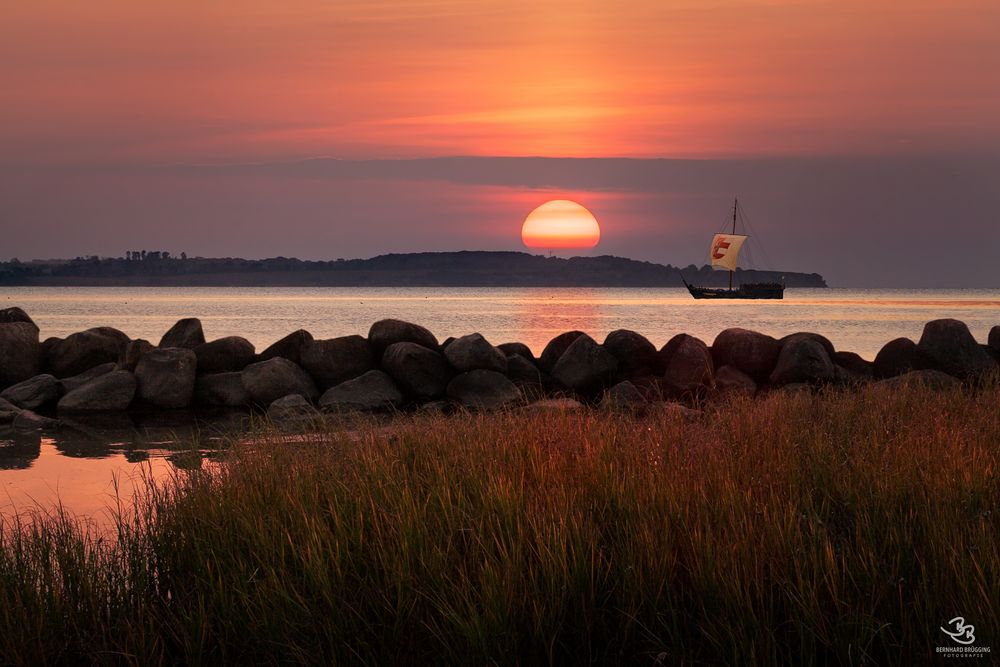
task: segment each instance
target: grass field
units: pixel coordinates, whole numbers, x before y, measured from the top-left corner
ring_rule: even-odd
[[[117,535],[103,535],[62,516],[4,524],[0,560],[0,657],[10,663],[100,663],[581,664],[910,664],[937,661],[933,648],[950,642],[938,627],[959,614],[976,627],[978,643],[1000,648],[998,609],[1000,598],[1000,391],[993,385],[978,392],[870,389],[713,402],[694,420],[666,410],[638,417],[600,412],[398,417],[390,423],[364,422],[318,434],[314,442],[288,443],[274,432],[260,431],[213,470],[182,474],[121,514]]]

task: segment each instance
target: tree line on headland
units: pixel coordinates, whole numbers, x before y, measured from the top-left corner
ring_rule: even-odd
[[[709,265],[682,268],[612,256],[562,258],[517,252],[470,251],[388,254],[366,259],[342,259],[317,261],[280,257],[261,259],[188,257],[185,252],[176,257],[165,251],[130,250],[121,258],[90,256],[66,260],[0,261],[0,285],[191,286],[448,286],[460,287],[497,286],[543,287],[682,287],[683,279],[702,286],[726,286],[729,273],[713,270]],[[827,287],[824,277],[816,273],[745,270],[737,270],[737,282],[784,282],[789,287]]]

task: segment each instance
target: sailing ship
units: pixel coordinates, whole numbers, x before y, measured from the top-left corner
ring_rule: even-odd
[[[783,299],[784,284],[772,282],[752,283],[744,283],[734,288],[733,281],[740,251],[744,243],[749,237],[745,234],[737,234],[737,219],[740,208],[737,198],[734,203],[731,233],[719,233],[714,236],[710,248],[710,261],[712,268],[729,269],[729,288],[713,288],[692,286],[681,276],[684,283],[694,299]]]

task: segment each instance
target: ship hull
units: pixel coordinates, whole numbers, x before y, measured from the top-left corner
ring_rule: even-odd
[[[691,285],[686,285],[693,298],[698,299],[783,299],[784,285],[771,285],[747,284],[733,289],[696,287]]]

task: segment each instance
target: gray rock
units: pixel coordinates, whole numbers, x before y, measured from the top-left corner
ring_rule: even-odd
[[[653,375],[659,376],[664,374],[665,368],[664,362],[655,347],[650,341],[640,334],[631,330],[619,329],[609,333],[603,342],[603,347],[617,359],[619,368],[618,373],[621,378],[634,378]]]
[[[141,357],[136,367],[135,374],[137,385],[137,397],[145,403],[159,408],[170,409],[184,408],[190,405],[194,389],[197,364],[196,352],[186,348],[158,348],[150,351]]]
[[[524,410],[529,412],[556,413],[578,412],[584,410],[585,406],[579,401],[571,398],[563,397],[536,400],[524,407]]]
[[[403,403],[403,394],[389,375],[379,370],[372,370],[362,375],[346,381],[327,390],[320,399],[319,404],[321,409],[332,412],[353,411],[388,411],[399,408]]]
[[[535,358],[530,348],[525,344],[518,342],[510,342],[506,343],[503,343],[497,346],[505,355],[507,357],[517,354],[530,361],[534,362]]]
[[[600,405],[601,409],[616,411],[623,411],[633,410],[645,406],[648,402],[644,395],[640,391],[632,382],[626,380],[618,383],[607,390],[601,400]]]
[[[703,411],[690,408],[680,403],[671,401],[659,401],[650,403],[647,407],[646,413],[652,416],[657,416],[672,420],[682,420],[688,422],[693,422],[698,420],[704,415]]]
[[[507,377],[517,385],[522,387],[527,386],[538,387],[542,387],[542,376],[535,364],[518,354],[511,354],[506,358],[507,366]]]
[[[605,386],[611,383],[618,369],[617,359],[587,335],[583,334],[577,337],[562,354],[552,370],[552,377],[560,384],[581,394],[588,395],[597,393]]]
[[[302,328],[291,333],[277,341],[258,354],[257,360],[262,361],[277,357],[285,358],[297,364],[302,365],[302,350],[306,345],[314,340],[312,335],[307,331]]]
[[[875,378],[884,378],[893,377],[914,370],[932,369],[935,365],[934,360],[917,346],[913,341],[907,338],[897,338],[885,344],[877,354],[873,363],[873,373]]]
[[[314,418],[318,415],[315,407],[305,398],[299,394],[291,394],[275,400],[270,404],[266,412],[267,416],[271,421],[278,422],[285,422]]]
[[[699,339],[685,334],[679,334],[670,341],[664,349],[669,349],[664,377],[670,387],[683,394],[697,391],[713,386],[714,368],[712,355],[705,343]]]
[[[388,348],[394,344],[404,342],[413,343],[432,350],[439,350],[437,338],[427,329],[419,325],[396,319],[384,319],[374,323],[369,330],[368,339],[374,349],[376,356],[380,355]]]
[[[0,424],[10,424],[22,410],[5,399],[0,398]]]
[[[504,353],[492,345],[479,332],[453,339],[451,344],[444,348],[444,355],[452,366],[460,373],[479,369],[495,371],[503,374],[507,373],[507,361]]]
[[[923,386],[935,390],[942,390],[961,386],[961,381],[954,377],[944,372],[932,369],[910,371],[878,381],[875,385],[895,391],[905,387]]]
[[[793,335],[787,339],[782,346],[776,366],[769,379],[772,384],[779,385],[822,382],[835,380],[835,369],[824,345],[810,335]]]
[[[454,412],[455,407],[453,403],[447,400],[436,400],[421,404],[416,409],[417,414],[428,416],[441,416],[450,414]]]
[[[59,382],[54,376],[47,374],[41,374],[10,387],[0,393],[0,397],[23,409],[36,410],[48,404],[56,402],[62,393]]]
[[[243,376],[241,372],[227,372],[224,373],[201,375],[196,378],[193,399],[194,405],[218,407],[242,407],[248,405],[251,401],[249,393],[243,383]]]
[[[837,351],[831,359],[837,366],[844,369],[853,377],[859,379],[868,379],[872,377],[874,372],[872,363],[867,361],[855,352]]]
[[[580,337],[586,335],[583,332],[574,330],[560,334],[554,338],[547,344],[538,360],[538,367],[546,373],[551,373],[564,352]]]
[[[130,340],[124,333],[110,327],[98,327],[75,333],[56,343],[49,349],[45,364],[47,369],[58,378],[65,378],[78,374],[105,363],[112,362],[116,363],[127,347]]]
[[[128,371],[120,370],[114,370],[97,377],[64,395],[58,404],[58,411],[63,412],[106,412],[126,410],[132,402],[136,392],[137,383],[134,375]]]
[[[24,431],[40,430],[45,428],[49,428],[59,425],[58,420],[42,416],[28,409],[22,409],[11,422],[14,429]]]
[[[444,356],[424,346],[411,342],[399,342],[391,345],[386,349],[382,357],[382,370],[389,374],[404,392],[420,401],[427,401],[444,395],[453,371]]]
[[[917,347],[933,359],[937,368],[958,378],[969,379],[982,377],[996,370],[996,364],[990,355],[984,351],[975,339],[964,322],[953,319],[938,319],[925,324],[922,335]]]
[[[21,322],[30,324],[38,328],[37,326],[27,313],[22,309],[18,307],[9,307],[11,308],[0,309],[0,324]]]
[[[821,344],[827,352],[828,356],[832,361],[836,353],[834,346],[830,340],[821,334],[810,332],[799,332],[787,335],[778,340],[782,347],[786,342],[794,337],[807,337],[812,339]]]
[[[757,384],[750,376],[736,368],[731,366],[724,366],[716,370],[715,377],[715,387],[719,392],[727,394],[742,394],[753,396],[757,390]]]
[[[315,380],[320,389],[326,389],[360,376],[376,367],[375,359],[371,347],[366,339],[357,335],[353,335],[323,340],[315,340],[302,346],[301,351],[301,365]]]
[[[496,371],[480,369],[476,369],[456,375],[447,386],[447,395],[452,399],[464,407],[474,409],[494,410],[510,406],[520,401],[522,397],[518,388],[504,375]]]
[[[198,318],[184,318],[175,323],[163,336],[160,341],[158,347],[165,348],[182,348],[193,349],[206,342],[201,322]]]
[[[148,352],[155,349],[150,341],[143,339],[137,339],[129,342],[118,362],[118,367],[133,373],[141,357]]]
[[[251,364],[242,371],[242,381],[252,402],[261,405],[269,405],[279,398],[292,394],[297,394],[314,401],[319,393],[313,380],[305,370],[287,359],[277,357],[268,360]]]
[[[62,394],[68,393],[79,387],[100,376],[111,372],[118,369],[117,363],[107,362],[77,375],[59,380]]]
[[[783,345],[774,338],[761,333],[740,328],[730,328],[721,332],[713,342],[712,349],[713,360],[716,367],[731,366],[745,373],[759,383],[767,380],[774,369]]]
[[[41,363],[41,348],[38,336],[38,328],[32,323],[22,322],[0,323],[0,389],[16,384],[39,374]]]
[[[254,346],[247,339],[237,336],[228,336],[199,345],[193,350],[197,358],[198,373],[215,373],[240,371],[255,360]]]

